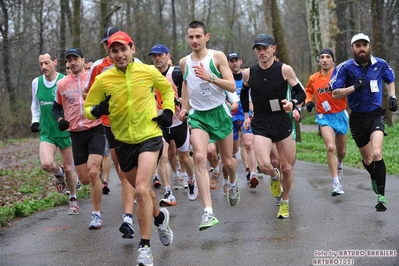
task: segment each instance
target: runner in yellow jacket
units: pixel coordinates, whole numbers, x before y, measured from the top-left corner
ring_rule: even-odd
[[[96,119],[105,114],[109,115],[111,128],[115,138],[115,150],[119,161],[120,167],[128,181],[135,187],[138,206],[137,211],[141,236],[138,252],[137,265],[152,265],[153,259],[150,243],[152,216],[155,220],[154,223],[158,228],[159,237],[163,245],[168,246],[173,242],[173,233],[169,226],[169,212],[164,208],[158,209],[155,195],[151,187],[151,180],[156,168],[158,159],[163,146],[161,129],[157,126],[171,127],[172,119],[175,108],[174,97],[174,91],[171,84],[155,67],[137,62],[133,59],[134,44],[130,37],[124,32],[115,32],[108,40],[109,54],[116,66],[97,76],[87,96],[84,107],[85,115],[90,119]],[[163,101],[162,106],[163,112],[158,116],[153,88],[157,89],[161,94]]]
[[[157,136],[162,136],[162,132],[157,123],[153,118],[158,116],[153,88],[156,87],[158,91],[162,94],[162,104],[163,110],[170,109],[173,113],[175,109],[174,96],[174,92],[171,85],[165,77],[153,66],[133,61],[126,66],[125,73],[116,67],[110,69],[96,77],[96,81],[93,84],[86,99],[85,105],[85,114],[88,119],[98,119],[91,112],[92,107],[109,98],[109,114],[112,132],[117,140],[123,142],[131,144],[136,144]]]

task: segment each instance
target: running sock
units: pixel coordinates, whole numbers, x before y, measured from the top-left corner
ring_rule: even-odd
[[[124,218],[124,222],[127,222],[132,224],[133,223],[132,218],[132,214],[126,213],[124,213],[124,217],[122,218]]]
[[[205,207],[204,210],[204,212],[213,213],[213,208],[211,207]]]
[[[337,167],[338,169],[342,169],[343,167],[343,162],[339,163],[341,162],[338,162]]]
[[[339,184],[340,182],[339,181],[339,177],[333,177],[333,183],[335,184]]]
[[[62,168],[60,166],[59,169],[57,173],[56,172],[55,176],[60,177],[62,177],[64,174],[64,172]]]
[[[132,219],[132,214],[128,213],[124,213],[125,217],[130,217],[128,218]]]
[[[69,199],[73,198],[77,199],[77,198],[76,194],[70,194],[69,197]]]
[[[220,173],[220,169],[219,165],[213,168],[215,169],[213,171],[216,173]]]
[[[236,186],[237,185],[236,180],[234,183],[230,183],[229,181],[229,187],[232,188]]]
[[[146,246],[150,247],[150,240],[148,239],[141,239],[140,242],[139,247],[143,247]]]
[[[101,212],[99,211],[93,211],[92,214],[95,214],[101,217]]]
[[[163,223],[165,217],[164,216],[164,215],[160,210],[159,213],[157,217],[154,217],[154,225],[158,227],[159,225]]]
[[[165,192],[167,191],[171,191],[171,187],[169,186],[167,186],[164,188]]]
[[[378,190],[378,194],[384,196],[385,191],[386,175],[386,167],[383,159],[379,160],[381,161],[374,161],[374,173],[377,186]]]

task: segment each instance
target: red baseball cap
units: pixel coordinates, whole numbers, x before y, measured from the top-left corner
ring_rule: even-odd
[[[132,40],[128,34],[124,32],[120,31],[121,32],[117,32],[111,35],[108,40],[108,49],[110,48],[112,44],[116,42],[119,43],[124,44],[122,45],[134,44]]]

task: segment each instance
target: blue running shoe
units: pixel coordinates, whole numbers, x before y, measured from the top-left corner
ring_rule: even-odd
[[[132,222],[131,221],[130,223],[131,219],[125,219],[125,213],[122,217],[124,218],[124,220],[120,227],[119,226],[119,231],[123,234],[122,237],[123,238],[128,239],[132,239],[134,236],[134,230]]]
[[[102,228],[102,221],[101,216],[98,215],[93,213],[91,216],[91,220],[89,225],[89,229],[98,229]]]

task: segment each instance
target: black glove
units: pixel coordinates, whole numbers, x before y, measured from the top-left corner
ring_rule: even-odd
[[[365,78],[359,78],[354,84],[355,91],[356,90],[358,90],[363,88],[364,86],[365,88],[366,82]]]
[[[173,112],[169,109],[165,109],[162,114],[157,117],[156,117],[151,120],[156,121],[157,121],[159,125],[163,126],[164,127],[170,127],[172,125],[173,119],[172,121],[173,116]]]
[[[69,121],[64,120],[66,119],[62,119],[58,122],[59,126],[59,129],[62,131],[64,131],[68,129],[70,124]]]
[[[390,111],[394,112],[397,111],[398,108],[396,96],[390,96],[389,99],[389,107]]]
[[[36,133],[40,131],[39,128],[39,124],[40,126],[39,122],[35,122],[31,124],[30,129],[32,133]]]
[[[108,115],[109,113],[109,101],[111,97],[111,95],[108,95],[105,100],[101,102],[100,103],[99,105],[95,105],[91,110],[91,113],[97,118],[99,118],[103,115]]]
[[[314,109],[312,108],[315,108],[315,105],[312,101],[308,101],[310,102],[306,103],[306,107],[308,112],[310,112]]]

